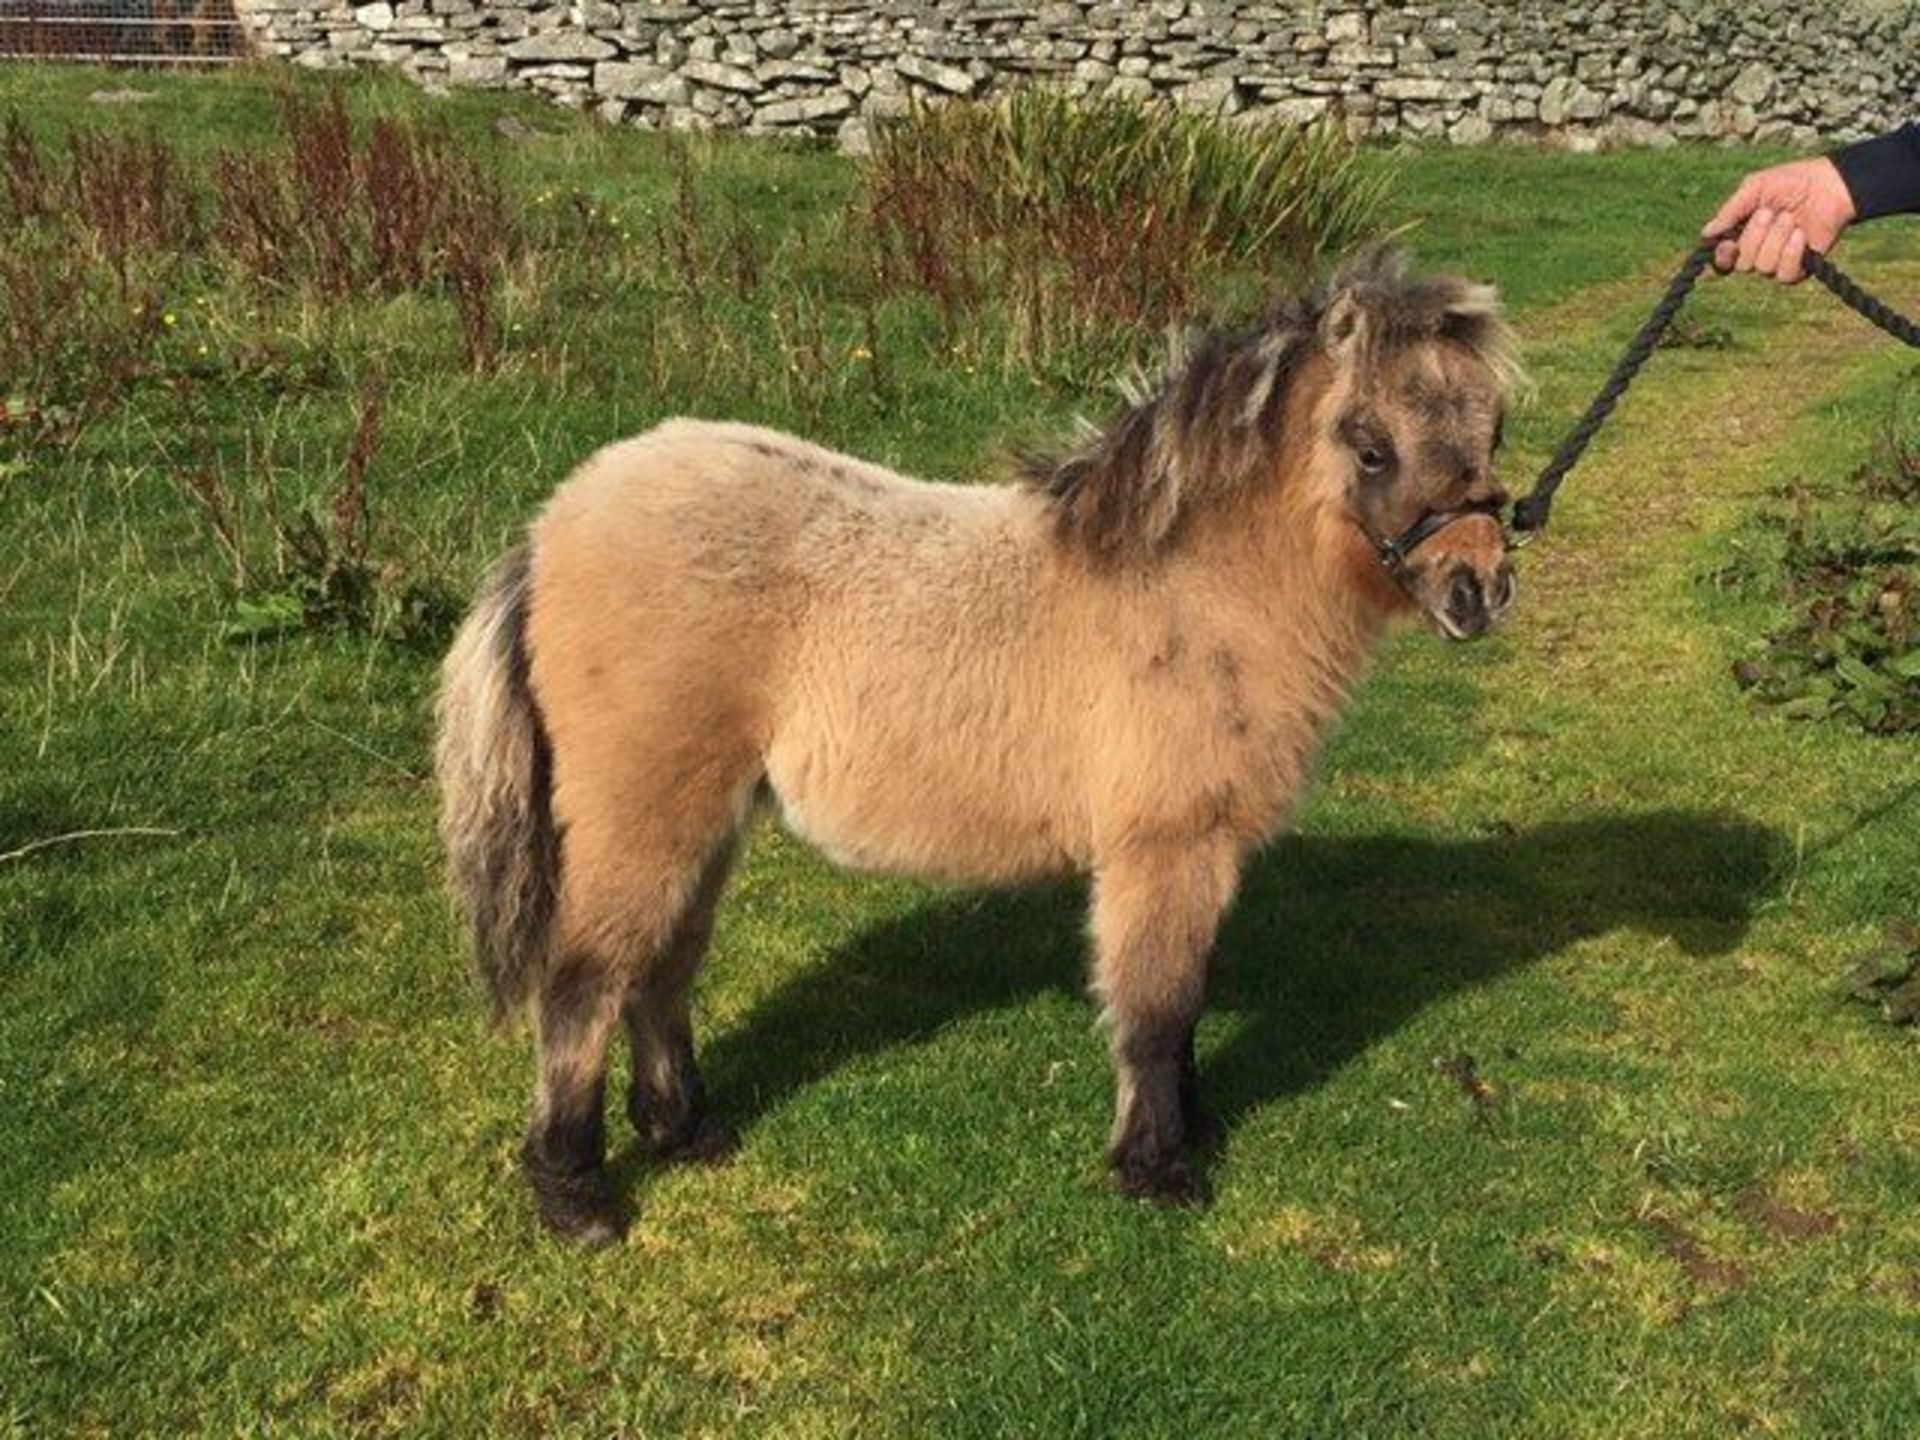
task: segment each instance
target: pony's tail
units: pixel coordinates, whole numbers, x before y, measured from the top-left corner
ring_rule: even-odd
[[[496,1024],[525,1002],[545,970],[558,881],[558,852],[550,799],[551,750],[529,684],[525,628],[529,599],[529,550],[525,542],[507,554],[493,571],[445,660],[438,702],[436,769],[442,797],[441,831],[454,895],[473,931],[477,972],[490,997]]]

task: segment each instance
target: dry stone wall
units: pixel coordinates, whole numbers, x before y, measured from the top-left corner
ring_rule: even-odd
[[[1443,137],[1469,143],[1500,137],[1542,137],[1574,145],[1749,139],[1809,144],[1855,138],[1920,114],[1920,0],[1695,0],[1615,0],[1611,3],[1233,3],[1229,0],[1055,0],[1051,3],[806,0],[623,0],[503,3],[469,0],[237,0],[262,50],[303,65],[394,64],[426,85],[530,88],[614,122],[659,127],[816,133],[859,149],[871,120],[900,112],[916,96],[984,96],[1037,80],[1081,91],[1163,96],[1199,108],[1302,121],[1333,113],[1359,135]]]

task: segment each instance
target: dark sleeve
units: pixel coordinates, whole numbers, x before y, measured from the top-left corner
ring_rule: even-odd
[[[1858,219],[1865,220],[1890,214],[1920,211],[1920,123],[1908,123],[1892,133],[1847,145],[1831,155],[1854,201]]]

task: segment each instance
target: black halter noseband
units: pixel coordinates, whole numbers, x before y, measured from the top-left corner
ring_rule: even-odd
[[[1499,520],[1501,505],[1495,500],[1452,509],[1426,511],[1398,535],[1385,539],[1377,537],[1363,527],[1363,531],[1384,567],[1404,588],[1410,584],[1413,575],[1409,564],[1412,553],[1427,540],[1451,524],[1474,515],[1486,515]]]

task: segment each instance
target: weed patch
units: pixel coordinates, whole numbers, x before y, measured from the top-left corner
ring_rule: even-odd
[[[1888,928],[1882,944],[1857,959],[1849,979],[1848,992],[1853,999],[1876,1006],[1890,1023],[1905,1025],[1920,1023],[1920,925],[1900,922]]]
[[[1793,719],[1843,717],[1876,734],[1898,734],[1920,729],[1920,520],[1910,502],[1920,490],[1920,461],[1901,400],[1910,392],[1903,387],[1873,459],[1853,471],[1839,491],[1803,482],[1788,488],[1756,524],[1757,535],[1743,545],[1738,559],[1712,573],[1717,582],[1735,587],[1777,587],[1790,617],[1733,667],[1737,683]]]
[[[387,386],[378,379],[363,384],[355,397],[351,432],[331,481],[316,498],[289,504],[279,500],[270,473],[247,476],[271,542],[265,561],[252,557],[244,517],[247,504],[216,462],[207,459],[174,473],[176,482],[198,507],[214,546],[233,566],[233,600],[221,634],[231,641],[263,641],[305,632],[379,633],[407,646],[436,647],[449,636],[461,610],[459,595],[436,576],[413,575],[377,521],[370,483],[380,445]]]
[[[307,286],[334,300],[365,293],[445,292],[453,299],[469,368],[489,370],[499,354],[498,292],[507,266],[522,246],[502,185],[442,133],[392,118],[376,119],[358,136],[338,90],[318,100],[288,94],[282,98],[282,136],[277,146],[261,152],[221,151],[213,166],[219,213],[214,231],[225,258],[257,287]]]

